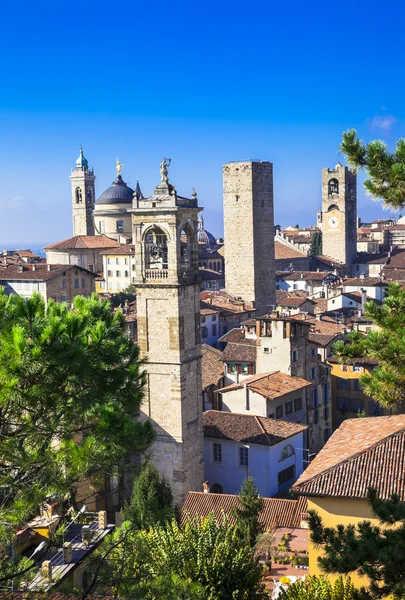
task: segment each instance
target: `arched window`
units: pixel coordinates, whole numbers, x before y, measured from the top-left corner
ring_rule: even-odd
[[[86,200],[87,204],[92,204],[93,200],[92,188],[88,188],[86,192]]]
[[[296,453],[295,452],[294,448],[290,445],[287,445],[282,449],[281,454],[279,460],[280,461],[282,461],[294,455]]]
[[[77,187],[75,191],[76,204],[77,203],[81,203],[82,201],[82,191],[80,187]]]
[[[213,270],[212,269],[212,262],[209,262],[209,269]]]
[[[180,234],[180,260],[182,268],[190,268],[192,261],[192,248],[193,232],[191,228],[187,222],[182,228]]]
[[[167,237],[163,230],[157,227],[154,227],[146,233],[144,244],[145,242],[145,267],[148,269],[167,269],[168,265],[167,262],[168,258]]]
[[[337,179],[333,178],[334,179],[329,180],[328,185],[328,195],[330,196],[335,194],[339,194],[339,183]]]
[[[333,204],[328,207],[328,212],[330,212],[334,210],[339,210],[339,207],[335,204]]]
[[[221,485],[218,483],[214,483],[211,488],[211,492],[214,493],[221,494],[223,493],[223,489]]]

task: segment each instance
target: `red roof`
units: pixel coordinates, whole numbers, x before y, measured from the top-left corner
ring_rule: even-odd
[[[65,240],[46,246],[45,250],[51,249],[55,250],[74,249],[94,249],[115,248],[119,245],[116,240],[113,240],[103,235],[97,236],[86,236],[75,236]]]

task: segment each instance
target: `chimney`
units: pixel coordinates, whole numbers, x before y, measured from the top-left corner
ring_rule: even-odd
[[[36,265],[34,264],[32,264],[32,271],[36,271]]]
[[[364,279],[364,274],[362,274],[364,273],[360,274],[360,279]]]
[[[18,265],[18,269],[17,267],[18,273],[23,273],[24,269],[22,265]]]
[[[317,268],[317,272],[319,273],[320,272],[320,268],[318,266]]]
[[[203,484],[203,491],[204,493],[208,493],[210,492],[210,488],[209,481],[205,481]]]
[[[105,511],[99,511],[98,514],[98,528],[102,530],[106,529],[107,525],[107,512]]]
[[[272,318],[277,318],[275,319],[279,318],[279,314],[278,310],[272,310],[271,315]]]
[[[51,270],[51,266],[49,263],[47,266],[47,271],[50,271]]]
[[[316,314],[315,317],[317,321],[322,321],[322,312],[321,314],[320,312]]]
[[[366,290],[362,288],[361,291],[361,313],[364,314],[365,306],[366,301],[367,303],[367,294]]]
[[[302,271],[300,275],[301,279],[303,279],[303,275]]]

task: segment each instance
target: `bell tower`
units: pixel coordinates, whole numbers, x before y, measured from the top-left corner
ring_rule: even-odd
[[[346,265],[346,273],[350,275],[352,270],[352,263],[357,253],[357,191],[356,187],[357,181],[356,174],[352,173],[349,168],[338,163],[334,169],[322,168],[322,213],[321,217],[323,254]]]
[[[198,214],[201,210],[194,191],[192,199],[179,196],[168,180],[168,167],[171,161],[164,159],[160,166],[161,182],[150,197],[134,196],[132,212],[133,241],[135,245],[138,341],[142,356],[146,358],[147,388],[142,409],[143,417],[151,420],[156,430],[156,439],[152,451],[152,460],[156,467],[170,482],[176,502],[181,503],[189,490],[201,490],[203,479],[203,448],[199,278],[198,245]]]
[[[70,176],[72,191],[72,207],[73,229],[73,235],[95,235],[94,227],[93,214],[95,200],[95,176],[93,170],[88,168],[88,160],[84,157],[82,147],[80,147],[80,153],[79,157],[76,161],[76,166]]]

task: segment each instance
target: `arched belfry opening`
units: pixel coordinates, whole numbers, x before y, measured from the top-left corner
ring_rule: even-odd
[[[339,183],[337,179],[335,178],[333,178],[329,180],[328,185],[328,195],[330,196],[339,194]]]
[[[76,187],[75,193],[76,203],[82,203],[82,191],[80,187]]]
[[[168,266],[168,239],[164,230],[156,226],[155,226],[146,232],[144,239],[145,268],[149,270],[167,270]]]
[[[180,238],[180,263],[182,268],[190,268],[192,264],[192,254],[193,234],[193,230],[189,224],[186,224],[181,227]]]

